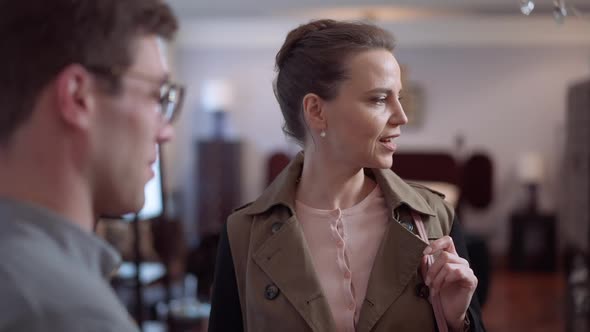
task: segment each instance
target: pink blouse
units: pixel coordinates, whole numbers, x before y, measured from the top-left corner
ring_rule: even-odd
[[[317,209],[296,201],[296,215],[301,224],[317,275],[332,313],[338,331],[354,332],[359,317],[361,306],[364,300],[369,279],[375,257],[386,229],[388,218],[387,208],[381,190],[377,187],[362,201],[354,206],[346,209],[324,210]]]

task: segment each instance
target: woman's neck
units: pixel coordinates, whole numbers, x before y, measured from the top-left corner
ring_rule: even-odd
[[[376,184],[373,180],[365,175],[363,169],[344,166],[342,163],[334,161],[315,153],[306,151],[305,154],[303,168],[296,195],[296,199],[304,204],[315,208],[328,210],[337,209],[345,209],[353,206],[362,201],[375,188]]]

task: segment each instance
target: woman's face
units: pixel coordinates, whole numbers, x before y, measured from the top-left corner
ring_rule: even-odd
[[[395,139],[401,134],[400,127],[407,123],[407,118],[400,103],[401,81],[400,68],[392,52],[382,49],[364,51],[351,57],[347,62],[348,78],[341,83],[337,97],[330,101],[322,103],[326,121],[326,136],[320,139],[326,152],[341,164],[357,168],[390,168],[392,164],[392,156],[396,149]]]

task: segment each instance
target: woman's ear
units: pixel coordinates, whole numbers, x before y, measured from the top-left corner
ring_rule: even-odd
[[[312,132],[319,132],[327,129],[327,121],[325,112],[323,106],[323,102],[322,98],[317,95],[313,93],[309,93],[304,96],[303,101],[303,108],[304,118],[309,127]]]

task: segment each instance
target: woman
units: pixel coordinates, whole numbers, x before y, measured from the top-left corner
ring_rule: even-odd
[[[285,120],[284,131],[302,145],[303,150],[255,202],[234,211],[222,233],[214,283],[210,331],[433,331],[437,330],[432,307],[427,298],[429,292],[440,299],[446,323],[450,331],[483,331],[478,304],[472,298],[478,282],[469,266],[461,231],[451,208],[439,194],[424,187],[407,184],[390,170],[401,126],[408,122],[400,103],[401,88],[400,68],[393,54],[394,43],[390,33],[370,24],[319,20],[301,26],[290,32],[276,58],[275,93]],[[431,243],[427,244],[417,236],[415,218],[422,219]],[[437,258],[425,276],[420,272],[428,254]]]

